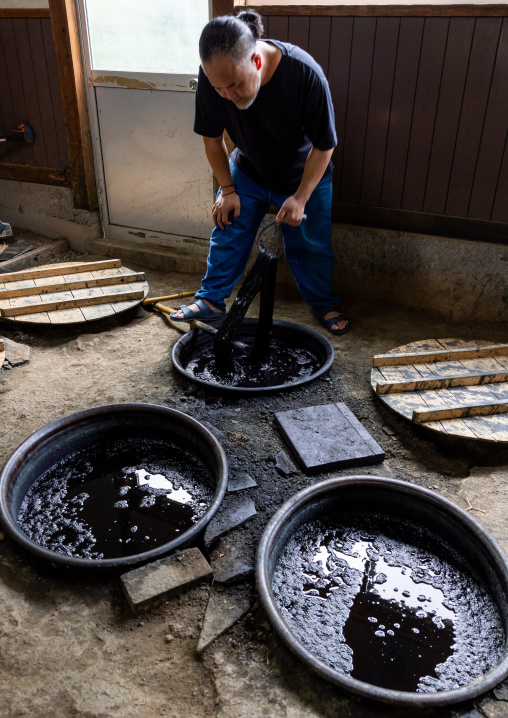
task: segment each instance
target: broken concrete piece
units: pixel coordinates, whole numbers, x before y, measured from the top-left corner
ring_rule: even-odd
[[[218,511],[207,526],[204,537],[204,543],[207,548],[211,546],[214,541],[231,530],[243,524],[257,513],[254,502],[250,498],[238,496],[226,496]]]
[[[3,340],[5,348],[5,357],[12,367],[24,365],[23,364],[30,362],[30,355],[31,351],[29,346],[16,342],[5,337]]]
[[[277,470],[282,476],[287,477],[296,474],[298,470],[285,452],[281,451],[276,455],[275,460],[275,465]]]
[[[253,551],[246,546],[233,534],[222,539],[212,553],[210,557],[210,561],[214,574],[214,579],[215,583],[232,584],[237,583],[250,577],[254,571],[254,556]]]
[[[212,588],[204,619],[203,625],[197,648],[197,653],[201,652],[230,628],[247,613],[250,607],[250,595],[246,590],[230,589],[218,592],[217,589]]]
[[[147,608],[154,599],[163,596],[171,596],[202,582],[211,580],[213,573],[211,567],[198,548],[191,548],[133,570],[121,576],[122,587],[132,610],[136,613]]]
[[[257,483],[250,475],[245,472],[239,474],[233,478],[229,478],[228,485],[227,489],[228,493],[231,493],[250,488],[254,488],[257,487]]]
[[[281,433],[299,462],[307,473],[314,473],[352,466],[361,466],[379,463],[384,460],[384,452],[344,403],[313,406],[300,409],[276,413],[275,417]]]

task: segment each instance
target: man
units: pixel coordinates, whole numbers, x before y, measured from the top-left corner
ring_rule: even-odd
[[[221,186],[212,210],[214,224],[205,278],[193,304],[170,315],[178,322],[194,318],[209,321],[225,317],[225,299],[244,273],[257,230],[269,206],[274,203],[279,209],[276,220],[281,223],[286,256],[302,296],[312,308],[315,316],[332,334],[342,334],[349,330],[348,318],[336,307],[340,299],[332,293],[334,258],[331,243],[331,156],[336,143],[333,108],[327,82],[321,69],[307,53],[293,45],[272,40],[261,41],[263,27],[259,13],[244,10],[237,15],[215,18],[204,28],[200,40],[201,67],[198,82],[194,131],[203,136],[207,158]],[[223,135],[225,129],[237,147],[229,159]],[[302,224],[304,211],[308,219]]]

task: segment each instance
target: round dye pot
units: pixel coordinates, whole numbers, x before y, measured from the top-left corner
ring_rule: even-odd
[[[327,338],[318,332],[305,326],[278,320],[273,322],[272,338],[292,348],[299,347],[308,350],[317,358],[319,367],[312,375],[290,381],[286,383],[278,381],[273,385],[252,387],[236,386],[206,380],[191,373],[187,367],[192,358],[204,347],[213,345],[213,339],[209,334],[196,330],[184,334],[175,344],[172,351],[172,358],[173,364],[177,371],[187,379],[214,391],[238,393],[243,394],[267,394],[274,393],[304,385],[322,376],[330,369],[335,357],[335,351],[333,346]],[[245,319],[236,338],[244,342],[255,337],[258,323],[258,319]]]
[[[226,456],[220,444],[213,434],[197,420],[179,411],[159,405],[126,403],[101,406],[78,412],[57,420],[41,428],[20,445],[6,463],[0,475],[0,517],[8,533],[22,546],[38,556],[60,565],[77,568],[102,568],[127,567],[155,560],[177,549],[181,549],[189,545],[198,538],[218,509],[226,492],[228,477]],[[99,442],[103,443],[120,436],[123,440],[136,439],[141,435],[153,436],[177,445],[185,445],[208,469],[214,483],[211,502],[198,520],[192,526],[172,540],[142,553],[112,558],[99,559],[70,556],[44,547],[29,538],[21,528],[17,519],[22,501],[31,487],[48,469],[75,452],[85,451]]]
[[[266,526],[258,547],[256,561],[256,578],[261,601],[274,628],[286,644],[309,668],[339,687],[364,697],[400,706],[423,707],[435,707],[472,699],[493,688],[508,676],[508,566],[507,559],[501,548],[485,528],[465,511],[433,492],[406,482],[374,476],[354,476],[342,479],[331,479],[314,485],[296,494],[279,509]],[[482,675],[460,687],[432,692],[386,688],[354,678],[346,672],[338,671],[307,648],[290,625],[289,613],[285,613],[275,595],[276,589],[278,562],[295,533],[302,529],[297,536],[298,541],[308,525],[312,526],[325,515],[347,516],[360,510],[366,514],[381,515],[396,522],[407,521],[436,536],[455,551],[464,565],[470,567],[476,579],[482,581],[497,612],[499,631],[495,664]],[[306,576],[292,567],[309,564],[293,563],[287,559],[287,551],[282,566],[293,575]],[[293,603],[296,618],[307,625],[307,615],[298,604]],[[425,595],[426,583],[420,583],[417,590]],[[364,656],[368,662],[373,658],[368,649]],[[307,635],[314,631],[309,619]],[[371,616],[371,612],[364,612],[364,623],[366,616]],[[331,564],[325,563],[328,571]]]

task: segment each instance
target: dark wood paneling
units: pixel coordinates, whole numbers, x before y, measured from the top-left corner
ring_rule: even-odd
[[[0,8],[0,18],[49,18],[49,8]]]
[[[334,177],[334,192],[336,196],[340,196],[345,132],[349,90],[349,73],[353,32],[353,18],[332,18],[330,49],[333,60],[329,64],[328,78],[334,104],[335,115],[338,144],[333,155],[333,161],[335,166]]]
[[[360,201],[367,124],[371,83],[372,63],[373,58],[376,27],[376,18],[354,18],[349,81],[349,92],[345,130],[342,168],[341,201],[355,203]]]
[[[0,21],[0,85],[2,89],[2,98],[0,104],[0,135],[10,134],[19,123],[28,123],[32,128],[36,137],[33,144],[21,142],[1,144],[0,159],[6,163],[66,170],[69,166],[63,129],[63,113],[61,99],[54,89],[58,82],[54,44],[44,42],[44,33],[52,32],[49,18],[30,17],[26,18],[16,17],[10,18],[2,17]]]
[[[502,27],[485,119],[469,207],[468,216],[490,219],[492,211],[508,130],[508,19],[504,19]],[[508,197],[507,195],[504,216],[500,218],[508,221]]]
[[[406,166],[416,90],[424,25],[424,18],[402,18],[400,22],[400,30],[390,116],[381,202],[382,206],[397,209],[401,208]]]
[[[308,5],[304,8],[264,8],[271,38],[288,39],[311,53],[327,72],[335,108],[338,145],[334,153],[334,207],[347,208],[348,221],[393,223],[396,228],[450,234],[452,225],[459,228],[457,236],[483,233],[489,238],[485,223],[475,224],[474,232],[464,233],[468,219],[508,222],[508,18],[501,17],[500,6],[486,10],[486,6],[456,8],[454,12],[439,5],[432,14],[413,6],[400,13],[364,12],[365,8],[328,7],[316,11]],[[508,240],[507,226],[496,224],[495,241]]]
[[[289,17],[289,26],[288,41],[304,49],[308,49],[309,37],[310,21],[309,17]]]
[[[433,135],[434,123],[438,99],[449,24],[444,18],[427,18],[425,21],[422,46],[419,65],[417,87],[413,110],[413,114],[402,201],[402,209],[414,211],[422,211]]]
[[[475,24],[475,19],[457,18],[451,19],[443,68],[440,92],[434,127],[434,133],[426,185],[423,212],[444,214],[450,174],[452,166],[455,145],[471,49],[471,45]]]
[[[398,44],[400,23],[399,19],[379,18],[376,21],[376,34],[368,117],[365,144],[365,150],[360,203],[370,205],[380,205],[381,197],[390,114],[395,67]]]
[[[485,116],[501,28],[501,18],[477,18],[476,23],[459,125],[456,140],[454,156],[445,210],[445,215],[467,216]]]

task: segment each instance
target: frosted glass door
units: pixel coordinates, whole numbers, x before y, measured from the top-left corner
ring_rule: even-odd
[[[108,215],[105,223],[106,235],[119,236],[118,227],[126,227],[126,237],[158,239],[157,233],[208,239],[211,225],[212,175],[204,153],[202,139],[193,133],[195,85],[199,67],[198,41],[202,29],[210,17],[209,0],[86,0],[80,0],[86,28],[86,51],[97,119],[105,198],[103,213]]]

